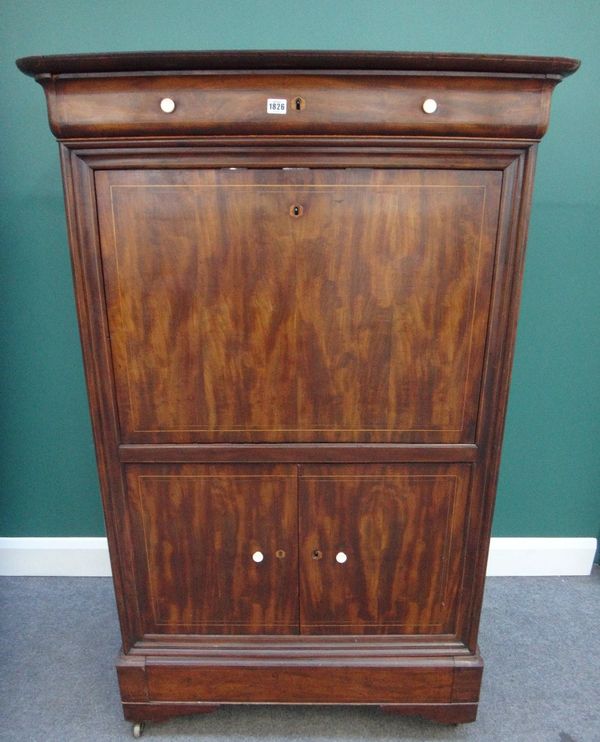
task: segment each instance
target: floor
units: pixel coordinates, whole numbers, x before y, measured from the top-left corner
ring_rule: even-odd
[[[367,707],[223,707],[212,715],[182,718],[147,726],[142,739],[214,742],[340,742],[433,740],[520,742],[600,742],[600,568],[595,568],[592,577],[488,578],[479,642],[486,663],[478,720],[474,723],[451,728],[424,721],[386,715]],[[113,663],[119,643],[111,581],[105,578],[0,578],[0,741],[51,742],[131,740],[131,725],[122,720]]]

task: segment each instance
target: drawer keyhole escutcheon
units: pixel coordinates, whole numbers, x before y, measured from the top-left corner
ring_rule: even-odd
[[[275,555],[278,559],[282,559],[285,558],[286,554],[285,550],[281,549],[277,549],[279,550],[276,550]]]
[[[323,555],[322,551],[319,549],[314,549],[311,554],[312,558],[312,559],[317,560],[321,559]]]
[[[431,114],[435,113],[438,107],[437,101],[431,98],[428,98],[423,102],[422,107],[423,111],[427,114]]]
[[[263,561],[264,560],[264,556],[262,552],[260,551],[255,551],[252,555],[252,559],[255,563],[259,563]]]
[[[335,558],[337,563],[342,564],[344,564],[347,560],[348,559],[347,554],[342,551],[341,551],[337,553]]]
[[[303,208],[300,204],[295,204],[290,207],[290,212],[289,212],[291,216],[297,218],[301,216],[303,212]]]
[[[172,113],[175,109],[176,105],[173,99],[169,98],[163,98],[160,103],[160,107],[163,112],[168,114]]]
[[[294,99],[294,107],[296,111],[300,111],[305,109],[306,104],[305,99],[299,96]]]

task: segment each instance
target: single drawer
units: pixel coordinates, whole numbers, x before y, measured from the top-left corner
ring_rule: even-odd
[[[451,136],[539,138],[546,129],[550,94],[555,81],[542,78],[491,78],[474,76],[314,74],[190,74],[125,75],[114,77],[50,77],[44,83],[48,99],[52,131],[59,138],[95,137],[278,134],[313,134]]]
[[[149,700],[154,701],[223,701],[237,703],[394,703],[400,698],[407,703],[445,703],[451,699],[453,682],[456,672],[453,658],[422,659],[409,658],[382,666],[365,666],[338,663],[334,667],[325,660],[315,660],[302,666],[291,662],[279,662],[261,665],[253,658],[236,667],[208,663],[204,660],[174,659],[166,658],[148,658],[145,671]]]

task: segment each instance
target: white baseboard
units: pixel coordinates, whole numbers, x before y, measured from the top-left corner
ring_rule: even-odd
[[[111,576],[111,570],[106,537],[1,537],[0,542],[0,576],[87,576],[91,577]]]
[[[597,538],[575,538],[497,537],[491,539],[490,551],[487,567],[487,576],[561,576],[590,575],[597,546]]]
[[[0,538],[0,576],[111,576],[106,537],[11,538]],[[596,538],[532,538],[494,537],[491,542],[487,571],[487,576],[547,576],[590,575],[597,546]]]

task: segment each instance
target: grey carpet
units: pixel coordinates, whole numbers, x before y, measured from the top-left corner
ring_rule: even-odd
[[[143,739],[215,742],[280,742],[287,740],[310,742],[429,740],[523,742],[600,742],[600,571],[597,567],[591,577],[563,578],[492,578],[488,579],[479,641],[486,663],[478,720],[474,724],[446,727],[416,719],[389,716],[367,707],[223,707],[212,715],[182,718],[147,726]],[[119,643],[111,581],[103,578],[0,578],[0,739],[4,741],[51,742],[131,740],[131,726],[122,719],[113,663]]]

